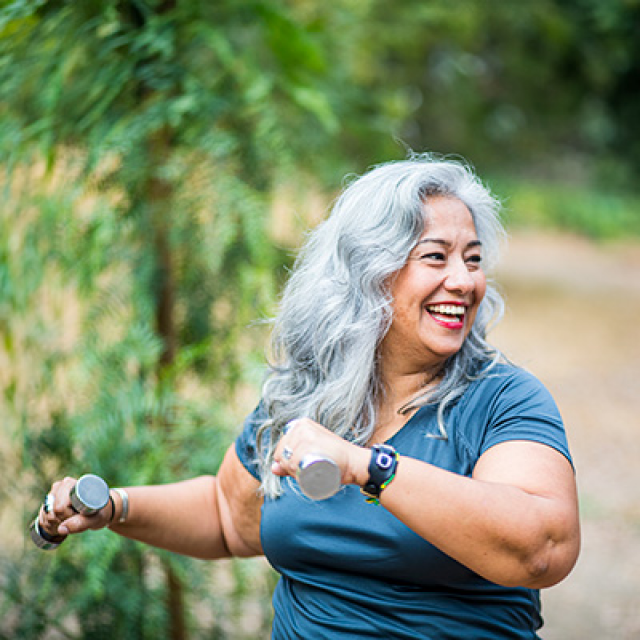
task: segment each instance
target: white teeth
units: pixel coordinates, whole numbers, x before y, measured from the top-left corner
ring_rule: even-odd
[[[447,315],[456,315],[454,316],[464,315],[465,311],[464,306],[440,304],[438,305],[427,306],[427,310],[430,312],[442,314]]]

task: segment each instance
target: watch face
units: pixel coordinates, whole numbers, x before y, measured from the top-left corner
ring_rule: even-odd
[[[385,470],[389,469],[392,465],[394,461],[394,456],[382,451],[378,453],[376,460],[376,464],[380,469]]]

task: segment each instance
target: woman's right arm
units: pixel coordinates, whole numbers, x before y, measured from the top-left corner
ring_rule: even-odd
[[[228,450],[217,476],[203,476],[176,483],[164,485],[130,487],[126,488],[129,499],[129,510],[126,522],[118,523],[122,510],[121,498],[117,492],[111,491],[115,506],[115,516],[110,524],[112,510],[111,503],[94,516],[85,516],[73,512],[68,495],[75,482],[72,477],[53,484],[51,491],[54,497],[54,510],[48,514],[41,510],[40,521],[48,532],[55,534],[76,534],[89,529],[99,529],[108,525],[116,533],[160,548],[190,556],[210,559],[234,556],[261,555],[259,532],[262,499],[258,492],[259,483],[241,464],[232,445]]]

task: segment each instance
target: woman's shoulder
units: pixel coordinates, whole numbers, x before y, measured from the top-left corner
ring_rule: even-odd
[[[488,372],[473,381],[456,409],[453,416],[457,433],[475,450],[481,452],[493,444],[507,440],[531,440],[550,444],[568,456],[568,450],[562,417],[555,401],[550,392],[535,375],[519,366],[508,363],[495,364]]]
[[[538,377],[529,371],[521,367],[510,362],[501,361],[494,364],[490,364],[480,368],[477,374],[472,377],[468,390],[471,395],[481,393],[486,396],[487,393],[494,392],[514,391],[519,389],[523,391],[546,390],[545,386]]]
[[[452,410],[452,418],[463,425],[484,423],[486,427],[493,423],[516,420],[521,421],[540,415],[553,416],[555,421],[561,421],[559,411],[552,395],[542,382],[532,373],[521,367],[508,362],[499,362],[482,370],[474,377],[463,395]]]

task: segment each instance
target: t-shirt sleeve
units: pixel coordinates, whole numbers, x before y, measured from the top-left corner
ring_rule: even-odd
[[[259,465],[259,460],[257,442],[257,433],[258,429],[266,419],[267,415],[262,403],[260,403],[256,409],[245,419],[242,431],[235,441],[235,445],[236,453],[240,461],[250,474],[259,481],[261,481]]]
[[[559,451],[573,464],[570,453],[563,421],[559,410],[551,394],[537,378],[521,369],[515,369],[512,373],[503,377],[498,375],[492,382],[494,389],[487,407],[486,426],[480,446],[480,455],[493,446],[503,442],[515,440],[526,440],[545,444]]]

